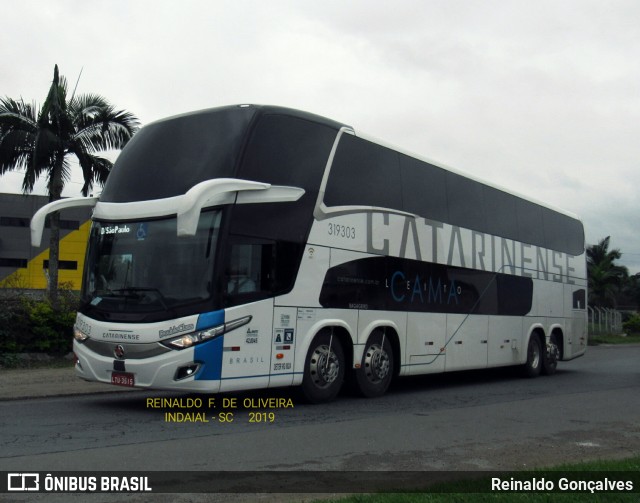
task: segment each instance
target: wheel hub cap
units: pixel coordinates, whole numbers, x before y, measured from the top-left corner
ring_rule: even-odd
[[[379,344],[374,344],[369,347],[364,360],[365,371],[368,378],[373,382],[381,381],[388,375],[390,368],[389,356]]]
[[[328,346],[322,345],[315,350],[310,362],[310,366],[311,374],[316,385],[322,387],[326,387],[335,381],[339,375],[340,367],[338,358],[334,352],[330,351]]]

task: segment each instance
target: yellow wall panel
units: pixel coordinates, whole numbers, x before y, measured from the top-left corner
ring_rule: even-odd
[[[89,220],[80,225],[79,229],[68,234],[60,240],[60,261],[77,261],[77,270],[71,270],[59,269],[59,284],[70,283],[72,290],[80,290],[84,265],[86,248],[91,224]],[[49,249],[47,249],[28,262],[26,269],[19,269],[0,282],[0,287],[12,287],[34,289],[47,289],[47,280],[43,266],[44,261],[49,259]]]

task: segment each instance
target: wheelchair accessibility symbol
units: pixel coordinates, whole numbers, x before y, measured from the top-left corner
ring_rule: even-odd
[[[147,236],[147,224],[145,223],[141,223],[138,227],[136,234],[137,240],[141,240],[140,241],[144,240]]]

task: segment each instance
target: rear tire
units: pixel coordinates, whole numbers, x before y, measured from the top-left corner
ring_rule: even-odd
[[[540,339],[537,334],[533,333],[530,338],[527,349],[527,360],[523,368],[524,375],[531,378],[536,377],[540,374],[542,367],[543,354]]]
[[[559,357],[560,351],[559,353],[558,340],[556,334],[551,334],[550,337],[549,342],[543,352],[542,369],[542,373],[545,375],[552,375],[556,372],[557,364]]]
[[[305,361],[302,391],[306,400],[312,403],[319,403],[331,401],[337,396],[343,384],[345,373],[345,361],[343,349],[339,339],[326,332],[320,332],[312,341]]]
[[[381,332],[374,332],[367,341],[361,363],[360,367],[355,372],[357,391],[361,395],[369,398],[383,395],[387,390],[393,377],[394,367],[393,349],[388,339]]]

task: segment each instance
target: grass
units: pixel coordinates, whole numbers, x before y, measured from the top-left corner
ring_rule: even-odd
[[[609,461],[605,460],[590,462],[562,465],[546,469],[501,474],[502,480],[509,480],[511,476],[521,480],[544,479],[557,481],[561,476],[573,481],[593,480],[598,481],[610,480],[633,481],[633,493],[545,492],[490,492],[491,476],[436,485],[429,488],[429,492],[369,494],[361,494],[339,499],[321,500],[325,503],[451,503],[463,501],[484,502],[519,502],[534,503],[543,502],[566,503],[599,502],[637,502],[640,489],[640,456],[627,459]]]
[[[640,343],[640,334],[631,334],[626,336],[620,335],[590,335],[588,341],[589,345],[610,344],[625,344]]]
[[[31,356],[27,357],[22,357],[18,354],[5,353],[7,354],[0,354],[0,370],[31,369],[56,368],[63,368],[67,367],[72,368],[74,365],[73,360],[71,360],[59,355],[51,356],[45,359],[36,359]]]

